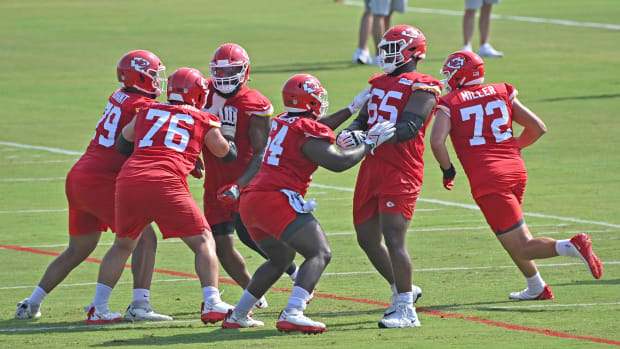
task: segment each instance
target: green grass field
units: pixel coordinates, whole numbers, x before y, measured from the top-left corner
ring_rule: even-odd
[[[266,294],[270,307],[256,313],[266,328],[233,331],[199,322],[200,288],[195,278],[155,273],[151,298],[155,310],[175,317],[171,323],[142,323],[87,327],[83,309],[93,299],[98,263],[84,262],[44,301],[40,320],[14,321],[15,303],[29,296],[53,256],[0,247],[0,347],[174,347],[263,348],[297,347],[388,348],[432,347],[441,348],[594,348],[620,344],[620,142],[618,58],[620,54],[620,4],[615,0],[544,2],[531,0],[505,1],[496,6],[491,41],[506,57],[486,61],[487,82],[509,82],[520,90],[519,99],[546,122],[549,133],[523,153],[530,176],[524,205],[525,217],[534,235],[565,239],[578,232],[589,232],[606,271],[602,279],[594,280],[578,260],[563,257],[539,261],[541,275],[553,289],[556,300],[541,302],[509,302],[508,293],[526,287],[522,277],[494,237],[471,198],[465,175],[458,165],[455,190],[448,192],[441,187],[441,174],[428,148],[426,176],[407,242],[414,265],[414,282],[422,287],[424,295],[418,305],[422,327],[381,331],[377,325],[391,292],[356,243],[351,214],[355,169],[339,174],[318,170],[308,195],[320,202],[316,215],[327,232],[334,256],[306,313],[329,326],[327,332],[319,336],[285,335],[274,329],[277,316],[289,294],[275,289]],[[250,87],[259,89],[272,100],[277,113],[281,112],[280,88],[290,75],[306,72],[317,76],[329,92],[331,112],[345,107],[379,68],[351,64],[361,12],[361,0],[338,3],[331,0],[299,1],[94,1],[25,0],[0,2],[0,62],[4,69],[0,83],[0,131],[0,244],[53,253],[62,252],[68,240],[64,177],[88,143],[110,93],[117,87],[115,68],[119,58],[131,49],[148,49],[160,56],[170,73],[182,66],[196,67],[208,75],[208,63],[215,48],[228,41],[245,46],[252,60]],[[393,24],[411,24],[421,29],[427,37],[427,57],[418,70],[437,77],[445,56],[461,47],[461,0],[409,1],[409,5],[434,11],[413,10],[393,16]],[[156,269],[194,275],[192,254],[179,240],[159,243]],[[111,298],[111,310],[122,312],[131,300],[131,272],[125,271]],[[263,260],[239,242],[238,246],[252,273]],[[234,304],[242,293],[239,287],[222,282],[223,299]],[[91,257],[101,260],[114,236],[107,232]],[[201,204],[202,188],[199,180],[190,179],[190,189]],[[274,286],[291,290],[291,281],[285,276]],[[573,21],[573,25],[559,24],[548,19]],[[526,21],[523,17],[547,19],[542,22]],[[611,24],[607,28],[583,23]]]

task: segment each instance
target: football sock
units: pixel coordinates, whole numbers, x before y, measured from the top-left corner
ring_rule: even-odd
[[[133,291],[133,301],[131,302],[147,302],[147,304],[150,300],[149,298],[150,296],[150,292],[148,289],[134,288]]]
[[[397,296],[397,302],[402,303],[412,304],[413,302],[413,292],[402,292],[404,293],[399,293]]]
[[[217,303],[221,301],[219,291],[216,287],[211,286],[207,286],[202,288],[203,295],[203,299],[205,303],[210,303],[212,304]]]
[[[295,286],[292,291],[288,303],[286,307],[287,310],[297,310],[298,312],[302,312],[305,310],[307,302],[310,298],[310,294],[303,288],[298,286]]]
[[[41,287],[37,286],[29,298],[29,302],[33,304],[41,304],[47,295],[47,291],[46,293]]]
[[[243,293],[240,299],[236,305],[234,309],[235,317],[239,318],[245,316],[249,313],[256,302],[259,299],[253,295],[246,289]]]
[[[394,283],[389,285],[391,286],[390,287],[392,291],[393,295],[397,295],[398,293],[396,286],[396,284]]]
[[[290,268],[286,271],[289,275],[292,281],[295,283],[299,268],[298,270],[297,266],[293,263],[288,267]],[[293,271],[289,272],[291,268],[294,268]]]
[[[579,253],[575,247],[570,241],[571,240],[567,239],[565,240],[557,240],[555,246],[556,251],[559,255],[571,257],[575,257],[575,258],[579,257]]]
[[[528,286],[528,290],[533,294],[534,293],[539,293],[543,291],[545,284],[544,280],[543,280],[538,272],[533,276],[531,277],[526,277],[526,281]]]
[[[111,295],[113,288],[101,283],[97,283],[96,288],[95,295],[93,303],[97,311],[105,311],[109,310],[108,305],[109,299]]]

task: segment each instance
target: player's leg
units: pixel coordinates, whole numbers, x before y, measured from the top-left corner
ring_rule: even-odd
[[[40,306],[45,297],[59,284],[65,279],[70,272],[87,258],[96,247],[101,235],[100,230],[95,232],[79,235],[70,235],[69,245],[65,250],[50,263],[37,286],[29,298],[19,302],[15,315],[15,319],[22,319],[37,318],[41,316],[40,310]]]
[[[127,237],[116,237],[112,246],[105,255],[100,265],[97,283],[93,302],[87,308],[88,313],[86,323],[89,324],[97,324],[109,322],[117,322],[121,320],[121,313],[114,313],[110,311],[108,305],[112,290],[120,278],[125,267],[126,263],[137,244],[140,236],[139,235],[135,238]]]
[[[238,284],[245,289],[249,283],[251,276],[248,271],[244,259],[234,246],[234,222],[230,221],[231,222],[223,222],[215,224],[212,227],[216,248],[216,253],[220,263],[229,276]]]
[[[392,312],[387,312],[379,322],[379,327],[385,328],[404,327],[416,327],[420,325],[413,303],[417,300],[419,287],[414,295],[412,280],[412,265],[406,244],[406,234],[411,220],[407,218],[401,213],[396,213],[380,212],[381,227],[391,262],[394,278],[394,282],[397,293],[395,299],[395,303]]]
[[[252,239],[247,229],[243,223],[239,214],[237,213],[233,213],[235,228],[238,237],[246,246],[255,251],[264,258],[268,259],[267,255],[262,251]],[[297,273],[298,267],[293,261],[285,271],[291,278],[294,283]]]
[[[375,268],[389,284],[394,284],[394,276],[390,256],[387,248],[383,241],[383,236],[381,228],[379,214],[377,214],[372,217],[359,224],[354,225],[357,237],[357,241],[359,245],[365,253]]]
[[[142,231],[141,236],[135,249],[132,254],[132,259],[131,263],[132,267],[133,283],[133,298],[132,302],[127,309],[124,318],[131,321],[171,321],[172,317],[154,312],[150,305],[150,290],[154,266],[157,247],[157,237],[152,225],[148,224]]]
[[[315,218],[310,214],[298,214],[296,218],[286,229],[280,238],[305,258],[304,262],[300,265],[295,285],[286,307],[281,313],[276,326],[280,331],[301,331],[305,333],[320,333],[325,331],[325,325],[310,319],[303,314],[320,277],[329,263],[332,256],[330,247],[323,229]]]
[[[218,285],[219,267],[217,257],[215,250],[215,242],[210,232],[207,230],[202,234],[183,237],[181,238],[194,253],[195,257],[195,270],[200,280],[203,296],[203,302],[201,312],[201,318],[204,323],[214,323],[223,319],[232,306],[226,303],[221,300]]]
[[[474,4],[470,4],[471,0],[465,0],[465,9],[463,17],[463,46],[462,50],[468,51],[472,52],[472,41],[474,30],[475,22],[475,18],[477,10],[480,6],[476,7]]]
[[[286,268],[295,257],[295,250],[283,242],[262,232],[263,239],[258,243],[261,248],[268,257],[265,263],[258,267],[246,289],[232,312],[226,318],[222,324],[222,328],[233,328],[262,327],[265,325],[260,321],[254,320],[249,316],[250,312],[254,305],[281,276]],[[260,230],[254,229],[258,232]]]

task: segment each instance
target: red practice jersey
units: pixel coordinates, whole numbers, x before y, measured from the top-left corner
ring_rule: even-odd
[[[514,87],[506,83],[496,84],[477,85],[454,90],[441,98],[438,107],[449,115],[451,123],[450,137],[458,157],[468,177],[473,197],[476,198],[494,192],[496,188],[527,178],[526,169],[514,137],[512,127],[513,102],[518,92]]]
[[[204,143],[205,135],[211,128],[220,126],[219,119],[214,115],[199,110],[189,105],[173,105],[165,103],[155,103],[148,109],[141,110],[136,119],[135,128],[135,151],[125,164],[118,178],[155,178],[175,176],[180,178],[186,183],[187,176],[195,167],[195,163]]]
[[[262,165],[257,175],[243,191],[267,191],[285,189],[293,190],[304,197],[310,184],[313,172],[317,169],[318,165],[304,155],[301,148],[303,144],[311,138],[325,139],[333,144],[335,140],[335,135],[329,127],[309,117],[290,117],[286,112],[271,120],[272,124],[267,146],[264,155]]]
[[[244,85],[236,96],[226,99],[218,95],[210,79],[208,85],[209,91],[206,104],[203,110],[215,115],[219,115],[223,107],[228,106],[234,107],[238,109],[236,132],[234,141],[237,147],[237,158],[232,162],[226,163],[217,158],[207,149],[203,149],[203,154],[205,162],[205,176],[204,187],[206,192],[211,193],[216,193],[219,188],[224,185],[233,183],[245,170],[253,154],[253,150],[250,143],[249,132],[249,121],[254,117],[264,117],[269,118],[274,112],[271,102],[257,90],[251,89]]]
[[[416,72],[407,72],[394,77],[387,74],[377,74],[368,81],[371,85],[371,96],[368,102],[368,130],[377,123],[385,121],[396,123],[400,121],[406,104],[411,94],[416,91],[423,91],[431,93],[438,97],[441,92],[441,85],[438,80],[430,76]],[[369,153],[365,158],[366,166],[374,168],[380,173],[381,169],[387,166],[395,168],[405,174],[418,188],[422,185],[424,164],[423,155],[425,147],[424,142],[424,136],[433,115],[431,114],[417,136],[408,141],[393,144],[385,143],[376,149],[373,154]]]
[[[85,153],[74,166],[72,170],[83,172],[91,172],[99,175],[103,175],[107,174],[115,176],[120,170],[127,157],[116,150],[116,140],[124,126],[130,122],[139,110],[147,108],[151,104],[157,102],[153,99],[137,94],[124,91],[120,89],[114,92],[109,98],[108,103],[104,112],[96,127],[95,134],[88,147]]]

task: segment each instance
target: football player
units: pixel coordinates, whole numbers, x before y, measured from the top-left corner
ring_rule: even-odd
[[[288,304],[280,314],[276,326],[278,330],[286,332],[299,331],[306,333],[322,333],[326,328],[324,324],[310,319],[303,314],[312,292],[331,258],[331,250],[324,231],[311,212],[315,210],[316,204],[313,200],[306,201],[304,197],[310,184],[312,173],[320,166],[332,171],[341,172],[357,164],[365,154],[393,136],[395,130],[390,122],[381,123],[370,129],[364,143],[347,150],[339,151],[333,144],[335,140],[333,130],[353,114],[351,110],[356,110],[368,97],[366,90],[356,97],[352,105],[324,118],[327,107],[327,92],[315,76],[299,73],[290,78],[283,87],[282,94],[284,106],[287,111],[273,119],[270,132],[261,167],[255,178],[245,189],[240,198],[239,208],[241,217],[253,239],[269,258],[258,268],[236,306],[227,316],[222,324],[224,328],[263,327],[263,322],[251,318],[248,314],[258,299],[276,282],[298,253],[306,259],[300,267]]]
[[[96,247],[102,232],[109,229],[116,231],[114,223],[114,194],[116,177],[127,157],[116,151],[116,138],[121,129],[130,122],[137,112],[155,102],[155,98],[160,95],[162,79],[159,75],[164,73],[165,67],[157,56],[149,51],[135,50],[124,55],[118,63],[117,76],[121,87],[110,96],[105,110],[96,127],[94,136],[84,154],[68,173],[66,181],[66,192],[69,208],[69,246],[49,266],[31,296],[18,304],[15,319],[37,318],[41,316],[40,306],[45,297],[76,267],[87,258]],[[173,318],[152,311],[149,300],[149,292],[154,264],[157,241],[154,230],[150,225],[146,225],[132,258],[132,271],[134,278],[134,298],[126,313],[126,318],[133,321],[146,320],[150,321],[171,320]]]
[[[220,123],[216,116],[199,110],[204,106],[207,93],[206,80],[198,70],[190,68],[180,68],[168,78],[167,93],[169,103],[155,103],[140,111],[134,119],[124,127],[117,141],[117,149],[124,154],[133,154],[123,166],[116,180],[116,203],[115,207],[116,237],[114,244],[102,259],[94,299],[89,308],[86,324],[120,321],[120,314],[111,312],[108,307],[110,294],[121,275],[128,256],[135,248],[143,228],[153,221],[158,225],[164,239],[176,237],[181,238],[195,254],[195,269],[201,283],[203,298],[201,321],[213,323],[222,320],[231,306],[221,300],[218,288],[218,275],[219,271],[214,242],[208,223],[188,189],[187,176],[195,167],[195,163],[204,144],[217,156],[230,160],[235,158],[237,149],[221,136],[219,129]]]
[[[221,131],[224,137],[234,141],[237,147],[237,158],[231,162],[225,162],[215,156],[207,149],[203,149],[205,172],[203,204],[205,215],[211,226],[216,244],[217,256],[222,266],[235,282],[245,289],[251,278],[242,255],[235,249],[233,236],[235,229],[240,240],[263,257],[268,258],[251,239],[238,213],[238,198],[241,192],[255,176],[260,166],[269,131],[270,117],[273,113],[273,107],[270,101],[257,90],[249,88],[246,84],[249,80],[250,64],[249,56],[242,46],[232,43],[227,43],[217,48],[209,65],[211,77],[208,81],[209,92],[204,110],[218,116],[222,122]],[[297,268],[294,262],[285,271],[294,280]],[[256,303],[256,308],[264,308],[268,305],[264,297]]]
[[[527,286],[523,291],[510,293],[509,299],[536,300],[553,299],[552,291],[539,274],[534,259],[554,257],[560,255],[579,258],[583,261],[594,278],[599,279],[603,273],[602,264],[591,248],[590,236],[582,233],[565,240],[557,240],[546,237],[533,238],[525,222],[521,207],[527,180],[526,168],[520,150],[537,141],[546,131],[546,126],[538,116],[527,108],[516,98],[519,92],[509,83],[484,84],[484,63],[477,54],[466,51],[458,51],[448,56],[440,73],[445,77],[444,84],[449,93],[440,98],[435,122],[431,134],[431,147],[443,173],[443,185],[448,190],[452,190],[456,173],[445,144],[448,134],[470,183],[471,193],[495,235],[525,277]],[[513,121],[525,128],[516,138],[513,134]]]
[[[393,294],[391,304],[379,322],[380,328],[409,327],[421,326],[413,305],[421,295],[420,288],[412,284],[412,264],[406,246],[406,235],[423,180],[423,167],[424,137],[441,90],[440,82],[430,76],[417,72],[417,65],[425,58],[426,46],[425,35],[418,29],[408,25],[397,25],[386,31],[379,45],[379,64],[385,74],[376,74],[369,80],[371,97],[354,122],[339,134],[337,144],[344,148],[360,143],[363,139],[363,131],[386,119],[396,124],[395,136],[377,151],[366,156],[360,167],[353,199],[353,218],[359,244],[375,267],[390,285]]]

